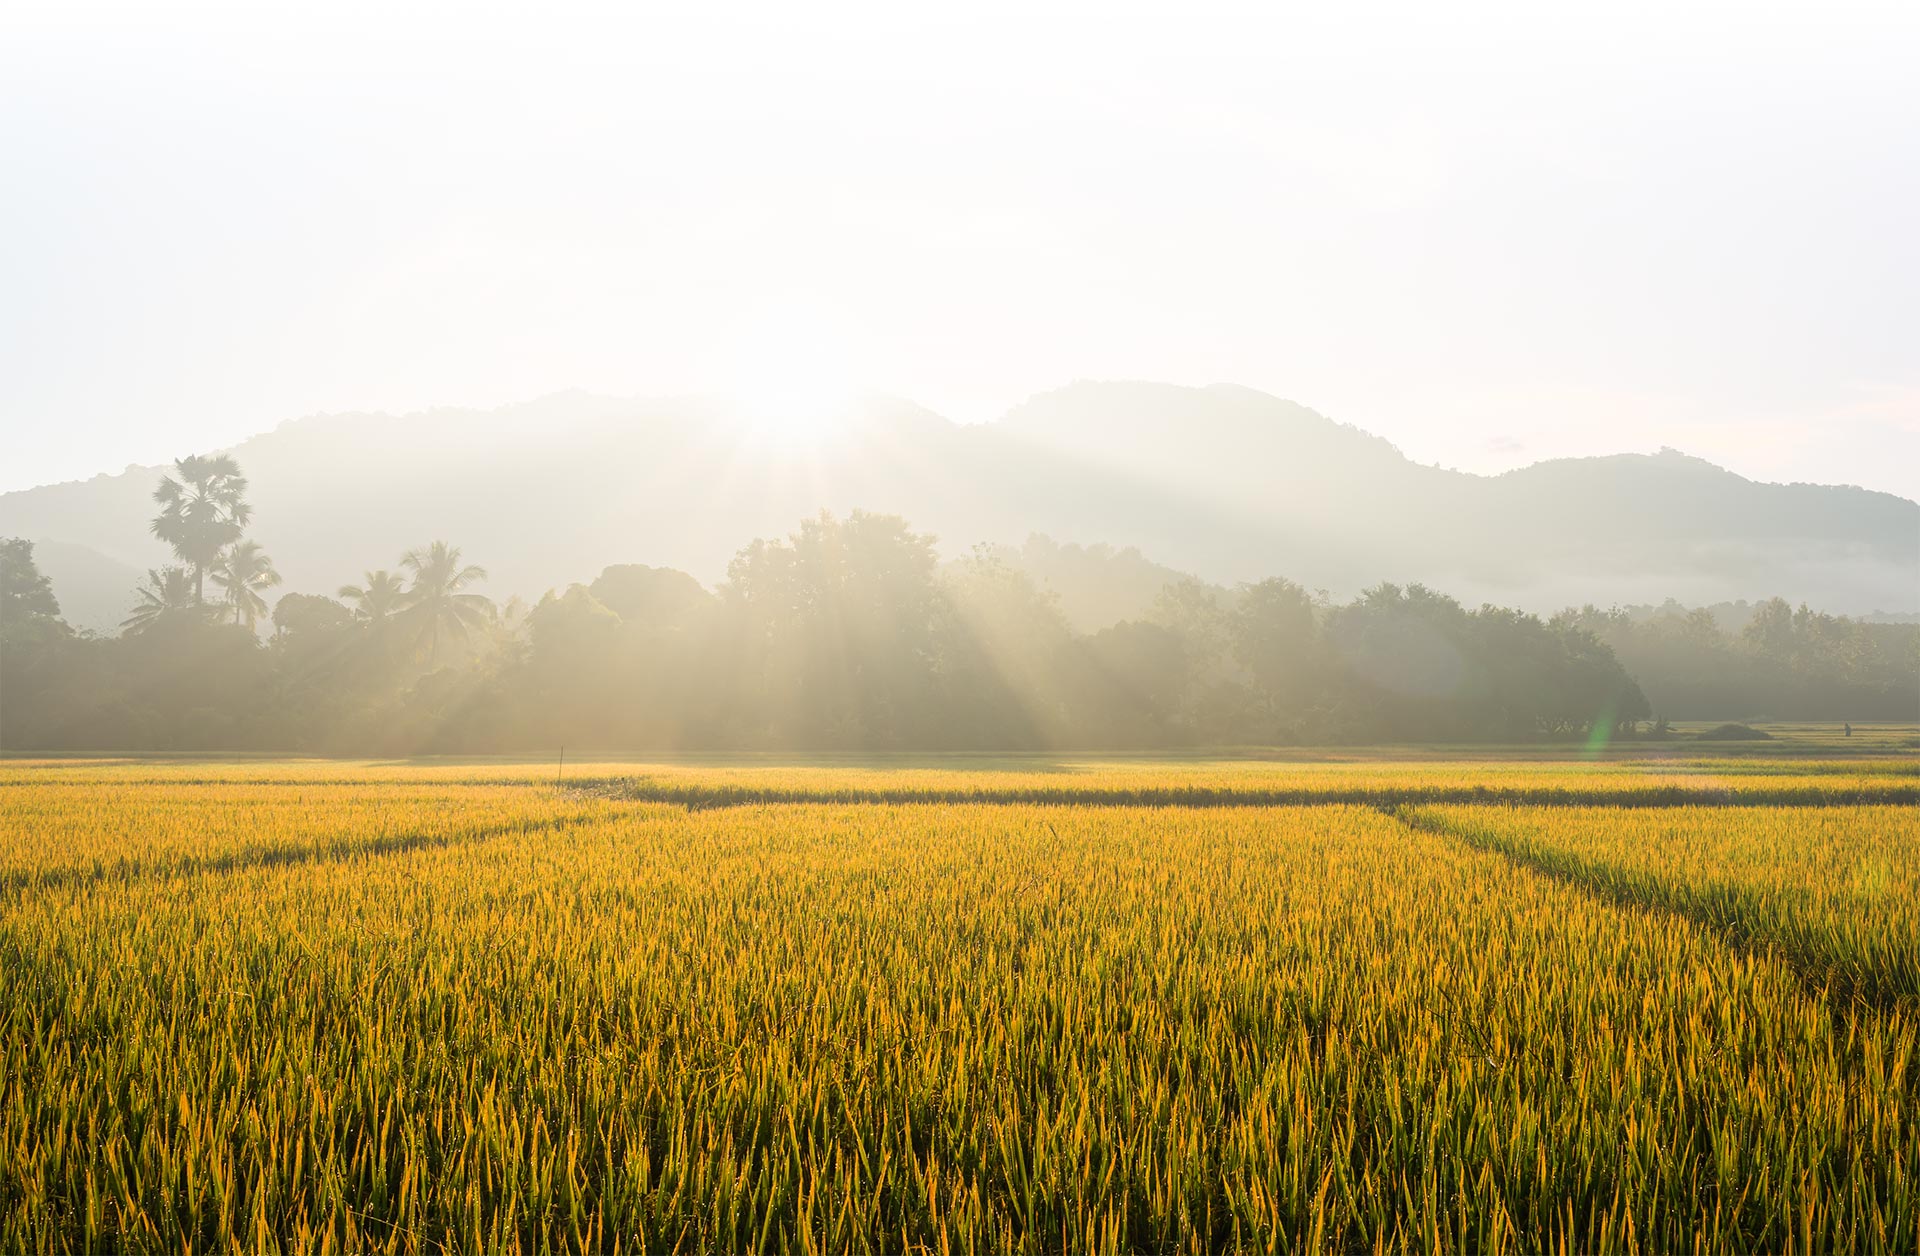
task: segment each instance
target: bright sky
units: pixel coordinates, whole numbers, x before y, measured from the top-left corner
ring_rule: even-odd
[[[1557,455],[1680,447],[1759,478],[1850,482],[1920,496],[1920,4],[1680,5],[1259,4],[1242,8],[877,3],[863,8],[518,4],[96,5],[9,0],[0,15],[0,490],[216,447],[311,411],[503,404],[571,386],[620,396],[719,390],[775,399],[861,387],[897,392],[969,421],[1079,377],[1237,382],[1281,394],[1388,437],[1419,460],[1490,471]]]

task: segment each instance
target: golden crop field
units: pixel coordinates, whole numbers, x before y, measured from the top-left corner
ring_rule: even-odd
[[[1777,949],[1797,967],[1848,993],[1881,1002],[1899,999],[1920,1010],[1920,808],[1668,808],[1637,810],[1570,808],[1436,808],[1413,813],[1412,819],[1633,902],[1647,902],[1685,914],[1751,944]]]
[[[698,806],[802,802],[1048,802],[1115,805],[1306,804],[1341,802],[1370,805],[1424,802],[1598,803],[1616,805],[1849,803],[1920,804],[1920,756],[1777,759],[1675,756],[1611,759],[1412,756],[1392,759],[1350,750],[1309,762],[1248,759],[1141,760],[1114,757],[946,756],[877,760],[859,756],[824,756],[796,764],[738,755],[728,760],[641,762],[598,760],[540,764],[491,760],[182,760],[128,759],[0,761],[0,784],[98,788],[105,785],[460,786],[562,785],[571,790]]]
[[[0,1251],[218,1251],[1913,1251],[1920,1248],[1920,1014],[1913,983],[1920,855],[1909,760],[1644,762],[1124,763],[585,765],[561,787],[540,764],[0,763]],[[1670,782],[1694,789],[1687,806],[1659,805]],[[1460,801],[1478,783],[1501,801]]]

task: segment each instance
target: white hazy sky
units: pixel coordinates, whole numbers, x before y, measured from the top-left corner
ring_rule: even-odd
[[[1678,446],[1759,478],[1848,482],[1920,496],[1920,4],[1293,5],[1054,8],[956,3],[848,8],[520,4],[98,5],[6,0],[0,27],[0,489],[64,479],[221,445],[311,411],[501,404],[572,386],[621,396],[724,389],[756,396],[876,387],[973,421],[1075,377],[1244,382],[1387,436],[1418,460],[1492,471],[1550,456]]]

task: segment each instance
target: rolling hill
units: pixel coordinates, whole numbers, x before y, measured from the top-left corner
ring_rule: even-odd
[[[570,392],[492,411],[441,409],[408,415],[338,414],[292,420],[232,448],[251,480],[255,536],[275,558],[290,591],[329,591],[433,538],[447,538],[491,571],[491,594],[536,596],[623,561],[678,567],[712,584],[747,540],[784,533],[817,509],[896,511],[939,538],[948,557],[979,543],[1017,547],[1038,532],[1058,543],[1135,548],[1153,564],[1227,584],[1279,574],[1342,596],[1377,581],[1424,582],[1462,597],[1546,610],[1577,602],[1711,602],[1778,595],[1847,613],[1920,608],[1920,504],[1861,488],[1755,482],[1676,451],[1545,462],[1493,477],[1414,464],[1386,441],[1287,401],[1241,387],[1083,382],[1036,397],[989,424],[959,425],[903,400],[863,401],[819,444],[799,448],[709,399],[617,400]],[[124,590],[92,587],[167,560],[146,530],[158,468],[130,467],[120,473],[0,495],[0,534],[36,538],[49,548],[58,595],[77,608],[124,604]]]

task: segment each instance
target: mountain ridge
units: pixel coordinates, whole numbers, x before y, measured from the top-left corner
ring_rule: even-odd
[[[1274,395],[1230,383],[1197,388],[1132,381],[1080,381],[1032,396],[989,423],[959,424],[904,398],[870,397],[836,430],[812,446],[772,440],[745,408],[714,397],[613,398],[573,389],[490,409],[438,406],[397,416],[352,410],[295,417],[229,447],[251,478],[256,536],[276,559],[291,591],[326,592],[434,537],[446,537],[492,571],[491,592],[529,596],[590,578],[613,561],[674,565],[714,584],[734,552],[757,536],[782,535],[817,509],[891,511],[939,537],[948,558],[978,543],[1018,546],[1038,532],[1065,543],[1134,548],[1156,563],[1225,584],[1277,574],[1343,594],[1382,580],[1425,582],[1471,601],[1486,598],[1543,610],[1581,601],[1721,601],[1781,594],[1841,612],[1920,605],[1920,505],[1891,493],[1851,486],[1761,482],[1673,449],[1553,459],[1491,475],[1417,464],[1388,440]],[[130,464],[124,471],[0,494],[0,533],[84,546],[137,570],[168,560],[145,530],[159,468]]]

